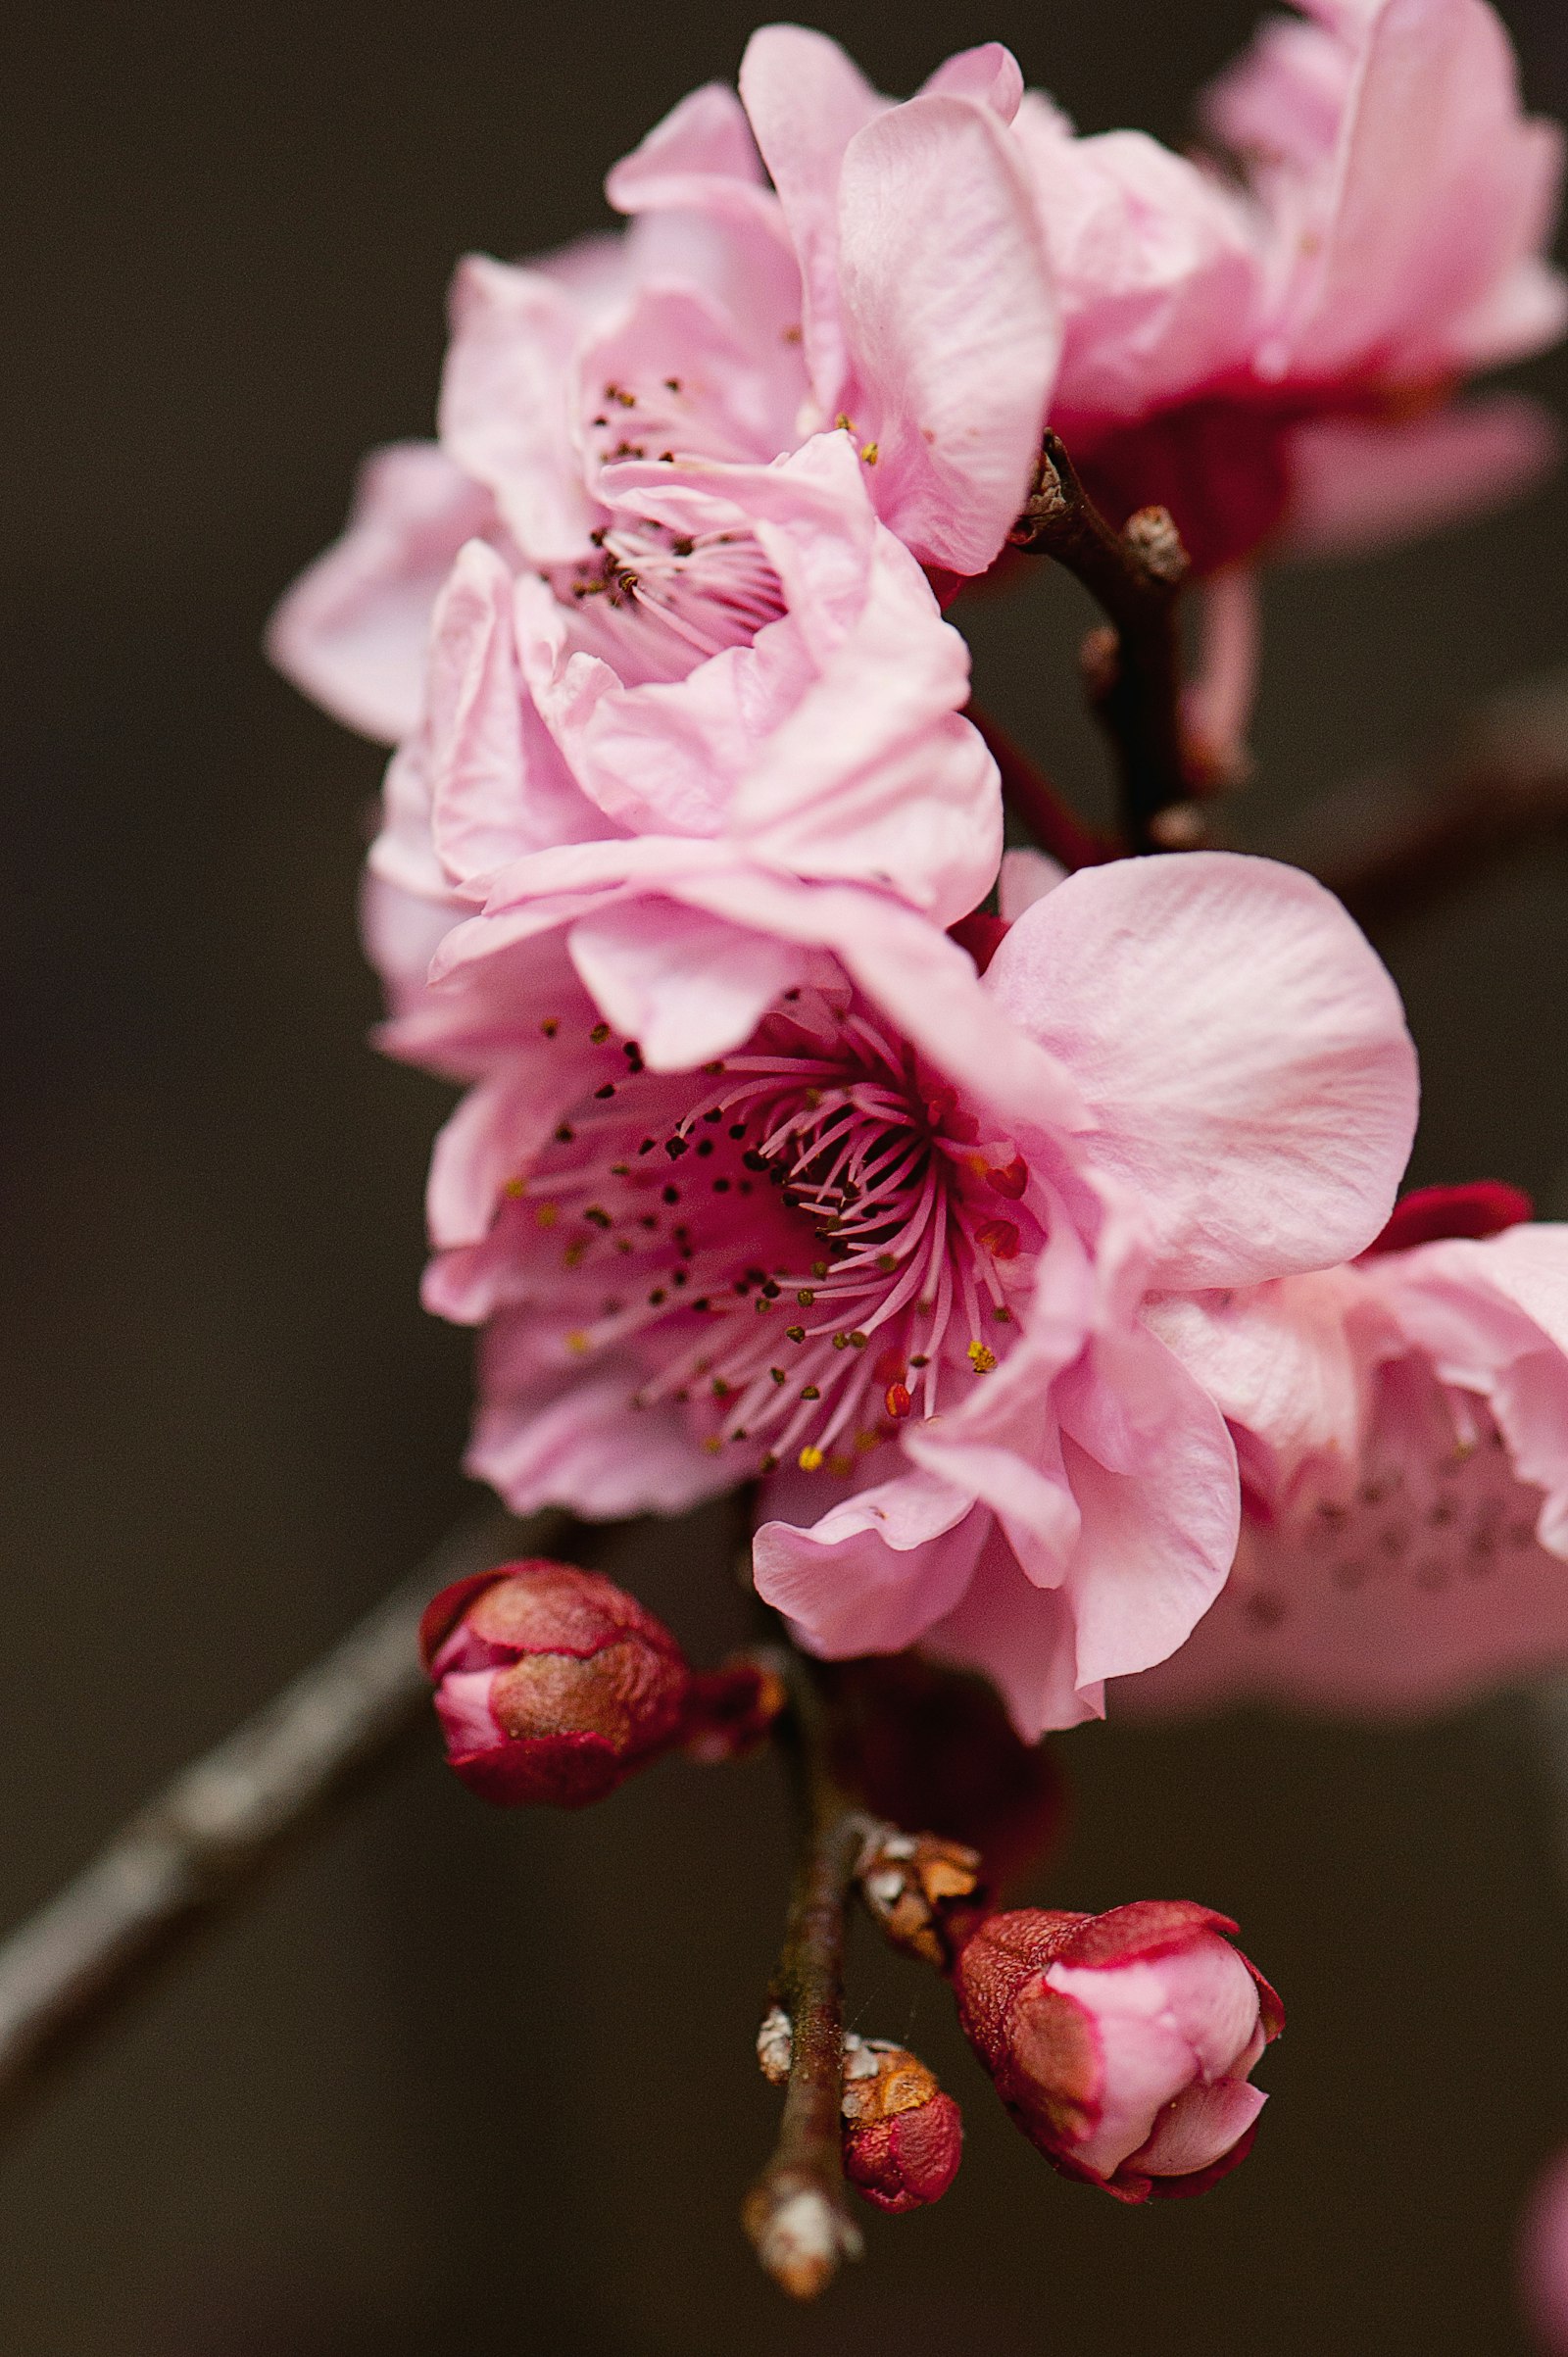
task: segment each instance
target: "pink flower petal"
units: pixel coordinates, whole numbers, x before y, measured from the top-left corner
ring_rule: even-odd
[[[287,678],[348,725],[374,739],[392,743],[412,731],[420,713],[425,650],[436,594],[461,546],[493,522],[494,506],[487,489],[467,479],[435,444],[405,442],[372,454],[361,469],[348,525],[342,538],[317,560],[286,594],[268,627],[268,657]]]
[[[598,1007],[618,1031],[637,1041],[651,1069],[690,1069],[731,1050],[751,1033],[766,1008],[799,974],[802,960],[792,945],[669,901],[642,899],[576,921],[567,938],[572,962]]]
[[[1560,453],[1561,431],[1550,413],[1527,396],[1505,393],[1404,420],[1387,421],[1327,416],[1292,427],[1286,444],[1291,486],[1289,511],[1278,546],[1288,556],[1354,559],[1414,535],[1452,528],[1531,491],[1554,466]]]
[[[581,320],[577,303],[552,276],[470,255],[458,271],[451,298],[452,333],[442,384],[439,417],[442,445],[466,474],[489,489],[526,560],[536,565],[587,555],[596,511],[585,489],[571,434],[566,396]]]
[[[838,197],[840,171],[848,142],[886,106],[838,45],[820,33],[796,25],[775,24],[753,33],[740,68],[740,92],[758,143],[780,198],[799,259],[804,291],[804,333],[812,382],[825,417],[833,416],[844,383],[847,366],[839,284]]]
[[[628,1425],[624,1378],[612,1370],[602,1374],[539,1380],[513,1391],[493,1374],[488,1380],[464,1466],[472,1478],[488,1483],[518,1515],[556,1502],[608,1520],[645,1512],[677,1514],[731,1486],[731,1469],[699,1450],[675,1408],[653,1408]],[[487,1337],[487,1357],[503,1355],[510,1336],[505,1322]]]
[[[1020,510],[1030,481],[1061,345],[1057,310],[1034,201],[1016,145],[987,106],[936,94],[887,112],[858,132],[845,151],[840,195],[840,267],[853,387],[845,397],[866,453],[873,451],[878,511],[922,561],[972,575],[989,566]]]
[[[1054,1963],[1046,1972],[1047,1986],[1080,2004],[1093,2020],[1101,2056],[1099,2114],[1086,2136],[1072,2144],[1073,2158],[1102,2178],[1109,2178],[1123,2161],[1148,2140],[1158,2114],[1191,2084],[1196,2068],[1191,2048],[1169,2013],[1159,1966],[1137,1963],[1104,1971]]]
[[[1268,2097],[1246,2081],[1224,2080],[1210,2086],[1191,2086],[1158,2116],[1147,2143],[1127,2157],[1127,2169],[1142,2176],[1186,2177],[1211,2166],[1229,2152],[1258,2117]]]
[[[1093,1157],[1140,1196],[1156,1235],[1156,1282],[1178,1287],[1234,1284],[1347,1258],[1369,1242],[1388,1215],[1414,1127],[1416,1067],[1395,989],[1379,960],[1332,897],[1298,870],[1231,854],[1196,854],[1123,861],[1080,871],[1019,918],[997,953],[982,985],[1031,1034],[1078,1075],[1099,1126]]]
[[[1041,1589],[1025,1576],[1011,1544],[989,1520],[985,1546],[967,1589],[948,1613],[924,1631],[921,1648],[939,1659],[977,1669],[997,1686],[1019,1736],[1031,1743],[1049,1729],[1062,1729],[1103,1714],[1100,1690],[1079,1688],[1076,1678],[1072,1609],[1063,1589]]]
[[[843,1500],[806,1530],[776,1519],[763,1522],[753,1545],[756,1585],[763,1598],[786,1614],[812,1650],[830,1657],[903,1649],[945,1613],[965,1590],[987,1531],[987,1517],[964,1493],[918,1471],[910,1470]]]
[[[1233,1561],[1239,1518],[1235,1450],[1216,1409],[1201,1389],[1152,1336],[1140,1333],[1100,1341],[1091,1360],[1063,1382],[1060,1407],[1067,1469],[1083,1527],[1065,1581],[1074,1623],[1074,1675],[1085,1694],[1136,1662],[1144,1668],[1175,1652],[1220,1594]]]
[[[999,42],[989,42],[953,55],[928,77],[920,95],[944,93],[974,100],[986,105],[1004,123],[1010,124],[1016,117],[1024,91],[1022,73],[1012,53]]]

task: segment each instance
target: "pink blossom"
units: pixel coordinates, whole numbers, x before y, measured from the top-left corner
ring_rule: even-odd
[[[1520,2287],[1523,2305],[1539,2347],[1550,2357],[1563,2357],[1568,2350],[1568,2153],[1558,2153],[1542,2174],[1532,2193],[1521,2228],[1519,2251]]]
[[[1062,211],[1082,245],[1053,241],[1066,331],[1054,418],[1104,503],[1119,516],[1152,499],[1171,506],[1201,570],[1233,563],[1266,539],[1330,553],[1451,520],[1521,486],[1553,452],[1552,430],[1541,411],[1511,395],[1456,412],[1440,406],[1459,377],[1538,351],[1560,337],[1568,313],[1563,278],[1545,263],[1563,164],[1559,129],[1522,114],[1508,36],[1483,0],[1302,0],[1302,14],[1267,20],[1250,51],[1207,94],[1208,129],[1243,165],[1247,187],[1233,196],[1197,167],[1154,166],[1139,147],[1112,158],[1101,143],[1035,134],[1031,146],[1045,189],[1079,193]],[[1119,343],[1097,309],[1097,287],[1107,282],[1146,332]]]
[[[393,1025],[401,1052],[482,1078],[442,1135],[432,1175],[430,1306],[489,1329],[471,1465],[520,1511],[552,1498],[596,1515],[680,1507],[756,1473],[772,1474],[757,1552],[759,1584],[824,1654],[899,1649],[916,1640],[992,1671],[1027,1734],[1097,1708],[1102,1679],[1155,1661],[1181,1642],[1225,1579],[1239,1511],[1233,1449],[1207,1396],[1138,1315],[1146,1288],[1250,1283],[1358,1250],[1385,1218],[1413,1119],[1412,1056],[1389,979],[1334,902],[1299,872],[1217,853],[1117,863],[1067,878],[1021,913],[982,980],[961,951],[898,904],[846,886],[832,940],[820,924],[791,982],[733,1050],[662,1070],[585,985],[557,932],[461,965]],[[714,905],[776,921],[800,884],[760,885],[731,870]],[[699,933],[690,988],[700,1002],[709,937]]]
[[[1519,1217],[1505,1191],[1460,1190],[1408,1199],[1386,1249],[1351,1265],[1231,1294],[1205,1293],[1152,1309],[1152,1322],[1222,1407],[1238,1445],[1247,1506],[1235,1570],[1220,1599],[1170,1661],[1118,1692],[1117,1707],[1187,1708],[1256,1694],[1341,1712],[1398,1714],[1435,1709],[1568,1659],[1568,1227],[1524,1223],[1477,1236],[1489,1218]],[[1448,1240],[1399,1242],[1430,1233],[1449,1213]]]
[[[841,434],[826,434],[771,467],[711,466],[691,481],[655,468],[626,468],[662,537],[637,560],[666,620],[589,599],[573,605],[477,541],[463,550],[436,611],[423,719],[388,772],[386,824],[372,855],[371,941],[398,1005],[418,1001],[433,957],[436,978],[502,962],[509,996],[527,998],[526,967],[558,931],[600,1009],[660,1069],[698,1063],[740,1044],[800,965],[800,946],[837,948],[859,976],[875,976],[906,908],[947,926],[975,906],[993,880],[1001,851],[1000,788],[992,757],[957,708],[967,694],[968,659],[914,560],[870,511],[857,459]],[[937,957],[922,1021],[941,1028],[948,1014]],[[696,552],[710,577],[687,601],[683,575]]]
[[[833,42],[784,25],[756,35],[742,71],[751,123],[734,93],[714,83],[693,93],[608,175],[607,193],[630,225],[519,267],[471,256],[458,271],[436,446],[400,446],[368,464],[346,534],[284,599],[270,633],[279,667],[352,724],[395,742],[416,725],[424,632],[440,585],[466,539],[481,535],[514,573],[536,574],[617,666],[663,676],[677,652],[744,643],[772,591],[747,541],[703,539],[681,560],[653,469],[699,487],[711,466],[763,468],[820,431],[840,431],[875,511],[923,562],[962,574],[985,569],[1020,509],[1037,447],[1060,343],[1029,180],[1005,126],[1021,83],[1007,53],[991,47],[950,60],[915,99],[897,107],[875,95]]]
[[[1237,1925],[1191,1902],[1140,1902],[1097,1916],[1028,1909],[989,1917],[959,1954],[954,1977],[962,2024],[1019,2127],[1057,2168],[1131,2202],[1201,2191],[1229,2173],[1249,2150],[1266,2096],[1249,2084],[1250,2073],[1284,2022],[1275,1993],[1227,1938]]]

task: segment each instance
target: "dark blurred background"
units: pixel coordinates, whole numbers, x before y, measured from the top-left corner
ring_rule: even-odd
[[[9,870],[0,942],[5,1126],[0,1415],[9,1643],[0,1661],[0,1918],[24,1913],[158,1781],[339,1633],[460,1511],[468,1344],[418,1311],[421,1176],[442,1092],[367,1052],[376,996],[355,947],[355,874],[380,761],[269,676],[257,648],[269,604],[337,526],[360,450],[429,425],[443,342],[443,284],[461,249],[527,252],[600,221],[602,171],[690,85],[734,71],[752,16],[745,6],[243,5],[237,0],[16,11],[0,51],[0,227],[9,352],[0,383],[0,781]],[[1508,2237],[1530,2171],[1568,2127],[1560,1901],[1525,1711],[1506,1702],[1416,1733],[1324,1731],[1252,1716],[1180,1731],[1088,1729],[1062,1744],[1078,1798],[1053,1892],[1071,1904],[1188,1892],[1233,1912],[1293,2006],[1257,2157],[1210,2200],[1132,2214],[1056,2181],[1014,2134],[956,2041],[940,1989],[867,1951],[852,1991],[859,2027],[913,2039],[967,2104],[966,2166],[940,2210],[871,2227],[869,2259],[816,2313],[793,2315],[756,2276],[733,2218],[776,2111],[748,2052],[786,1884],[786,1823],[768,1760],[723,1776],[669,1767],[584,1820],[505,1819],[466,1797],[426,1743],[58,2083],[0,2158],[0,2347],[25,2357],[442,2357],[474,2349],[644,2357],[980,2348],[1416,2353],[1513,2350]],[[1275,579],[1250,836],[1266,844],[1312,793],[1446,732],[1475,699],[1568,657],[1560,593],[1568,490],[1561,484],[1501,519],[1372,565]],[[1490,877],[1463,906],[1388,936],[1428,1075],[1419,1177],[1505,1176],[1568,1214],[1568,881],[1541,864]],[[979,13],[920,0],[899,11],[845,4],[829,24],[885,88],[908,90],[950,48],[1001,36],[1089,129],[1130,121],[1180,138],[1191,91],[1244,37],[1249,0],[1075,0]],[[973,617],[982,693],[1091,802],[1100,771],[1070,685],[1076,592],[1045,582]],[[637,1584],[698,1648],[725,1641],[735,1606],[680,1541]],[[1511,0],[1531,102],[1568,114],[1568,33],[1559,0]],[[1568,368],[1552,360],[1524,377],[1568,407]]]

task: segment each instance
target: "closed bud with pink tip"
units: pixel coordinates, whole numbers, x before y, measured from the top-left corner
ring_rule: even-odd
[[[1250,2146],[1265,2096],[1248,2083],[1252,2066],[1284,2024],[1278,1997],[1227,1937],[1238,1929],[1230,1920],[1190,1902],[1136,1902],[1097,1916],[1030,1909],[995,1914],[983,1924],[959,1955],[954,1974],[962,2024],[1019,2127],[1058,2169],[1132,2202],[1202,2191],[1234,2168]]]
[[[542,1804],[575,1808],[602,1797],[680,1737],[691,1676],[672,1635],[629,1596],[600,1575],[546,1560],[516,1562],[454,1584],[432,1600],[421,1625],[421,1651],[432,1682],[450,1764],[471,1791],[500,1805]]]

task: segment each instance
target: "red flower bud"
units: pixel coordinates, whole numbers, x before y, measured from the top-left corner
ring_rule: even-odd
[[[964,1946],[954,1972],[962,2025],[1020,2128],[1058,2169],[1133,2202],[1203,2191],[1236,2165],[1250,2148],[1265,2097],[1247,2081],[1265,2045],[1284,2026],[1277,1995],[1227,1939],[1235,1924],[1191,1902],[1141,1902],[1095,1916],[1030,1909],[993,1915]]]
[[[958,2104],[939,2087],[932,2074],[903,2049],[887,2049],[878,2061],[896,2058],[873,2085],[890,2087],[900,2108],[872,2108],[866,2116],[846,2121],[843,2150],[845,2176],[873,2206],[894,2215],[937,2201],[951,2186],[962,2156],[962,2122]],[[853,2083],[846,2085],[846,2112],[857,2089]]]
[[[680,1648],[668,1631],[609,1579],[568,1566],[540,1560],[511,1564],[455,1584],[433,1598],[421,1624],[421,1653],[431,1678],[450,1763],[463,1782],[487,1800],[506,1805],[537,1803],[573,1807],[598,1799],[670,1744],[681,1731],[690,1677]]]

